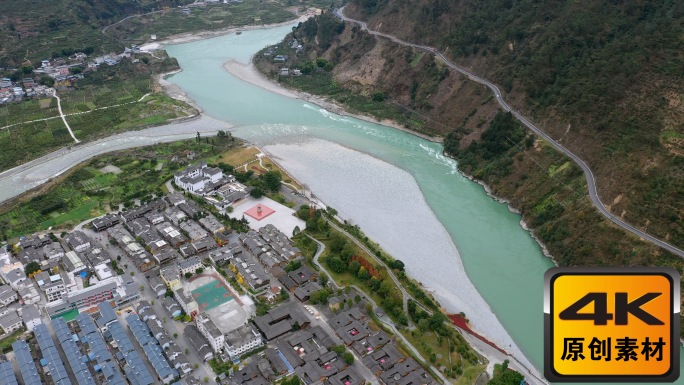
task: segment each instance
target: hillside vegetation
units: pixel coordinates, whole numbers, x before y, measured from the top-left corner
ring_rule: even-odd
[[[566,266],[667,265],[683,267],[679,259],[619,229],[598,213],[589,200],[583,174],[573,162],[530,133],[509,114],[501,112],[490,91],[443,66],[432,55],[401,46],[384,39],[377,39],[351,24],[341,25],[331,14],[327,13],[302,24],[279,45],[268,48],[254,58],[257,68],[284,84],[312,93],[324,95],[356,111],[371,114],[381,119],[390,118],[414,130],[444,136],[445,153],[459,160],[459,169],[487,183],[496,195],[506,198],[524,214],[525,220],[560,265]],[[660,189],[644,188],[641,183],[655,183],[648,173],[656,173],[681,161],[659,142],[637,154],[633,151],[621,157],[613,153],[610,162],[595,160],[588,155],[603,151],[601,137],[594,128],[584,125],[581,130],[573,124],[563,141],[591,162],[592,167],[599,169],[599,183],[610,185],[603,175],[609,170],[623,182],[623,199],[629,201],[640,199],[648,201],[641,210],[668,205],[671,209],[634,220],[638,225],[650,219],[649,231],[664,229],[672,242],[684,232],[681,227],[681,179],[672,174],[655,174],[664,180]],[[538,113],[539,119],[553,127],[553,119],[558,119],[561,110],[550,105],[544,109],[549,117],[541,116],[541,108],[530,104],[531,97],[514,90],[509,96],[528,114]],[[638,162],[641,156],[651,159],[650,169],[623,168],[630,162]],[[280,67],[299,68],[303,76],[279,76]],[[286,64],[274,63],[271,56],[263,55],[267,52],[290,56]],[[378,15],[371,17],[385,32],[392,33]],[[291,48],[294,38],[303,46],[300,53]],[[496,56],[476,56],[479,64]],[[580,141],[593,131],[592,140]],[[396,13],[390,24],[399,22]],[[635,147],[646,145],[636,140]],[[614,135],[624,141],[624,134]],[[612,208],[620,207],[619,200]],[[657,158],[668,162],[655,162]]]
[[[130,15],[145,13],[159,9],[172,7],[191,2],[188,0],[24,0],[20,1],[0,1],[0,67],[13,68],[21,66],[24,61],[32,63],[53,57],[67,56],[79,51],[86,51],[101,55],[113,51],[118,53],[124,49],[115,39],[102,34],[101,29]]]
[[[347,10],[348,15],[368,21],[371,28],[396,35],[406,40],[435,46],[456,62],[468,65],[471,69],[503,86],[509,100],[571,150],[585,159],[596,173],[602,200],[611,206],[612,212],[643,229],[680,247],[684,245],[684,42],[681,37],[684,20],[684,4],[676,1],[554,1],[541,3],[527,0],[472,1],[423,0],[419,1],[353,0]],[[455,152],[454,146],[466,144],[452,142],[449,151]]]

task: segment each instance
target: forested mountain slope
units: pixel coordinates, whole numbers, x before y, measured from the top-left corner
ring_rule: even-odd
[[[392,34],[406,40],[434,46],[451,58],[502,86],[511,102],[572,151],[587,161],[596,174],[601,197],[614,213],[639,227],[680,247],[684,245],[684,43],[681,32],[684,28],[684,4],[676,1],[566,1],[497,0],[489,1],[461,0],[352,0],[346,9],[346,15],[369,22],[369,28]],[[465,135],[457,130],[446,143],[448,152],[457,153],[466,143],[459,140]]]
[[[101,33],[101,29],[105,26],[118,21],[127,16],[175,6],[187,3],[191,0],[24,0],[20,1],[0,1],[0,67],[14,68],[19,67],[26,61],[30,63],[59,56],[67,56],[79,51],[85,51],[103,54],[112,50],[118,53],[122,48],[116,40]]]
[[[617,227],[599,213],[589,199],[584,175],[572,161],[533,135],[508,114],[502,113],[489,90],[446,67],[432,55],[370,35],[352,23],[342,24],[330,11],[299,25],[281,44],[268,48],[254,58],[257,67],[285,85],[326,96],[354,111],[394,120],[414,130],[445,136],[445,152],[458,160],[460,169],[488,184],[495,195],[507,199],[523,213],[526,222],[561,266],[670,265],[682,270],[683,261]],[[505,98],[518,109],[587,161],[595,171],[603,200],[615,214],[635,225],[680,247],[684,246],[682,159],[675,139],[682,136],[681,79],[671,71],[649,72],[638,66],[639,74],[616,74],[632,79],[626,91],[614,91],[614,82],[595,75],[613,101],[601,111],[592,109],[595,102],[575,114],[572,105],[559,102],[566,92],[574,92],[590,100],[604,98],[591,88],[558,88],[553,104],[540,101],[541,96],[525,91],[527,78],[513,79]],[[394,34],[394,27],[403,39],[436,46],[448,53],[454,50],[439,44],[441,34],[450,30],[438,22],[448,14],[438,17],[433,32],[422,32],[416,21],[422,4],[433,4],[426,0],[410,4],[403,1],[380,5],[368,12],[357,3],[351,2],[344,11],[347,16],[370,21],[370,28]],[[468,64],[475,73],[482,74],[500,84],[505,83],[499,75],[517,71],[515,55],[522,42],[513,42],[513,51],[506,52],[479,48],[478,54],[454,57],[455,62]],[[303,77],[279,76],[282,66],[301,69]],[[289,56],[286,64],[274,63],[269,53]],[[464,20],[466,11],[451,9],[452,14]],[[530,47],[526,56],[535,57],[536,51]],[[651,84],[641,77],[661,79]],[[604,127],[598,124],[607,118],[611,125]],[[591,83],[586,72],[580,82]],[[413,32],[430,38],[412,38]],[[295,39],[301,48],[293,49]],[[669,56],[678,54],[668,48]],[[576,69],[565,71],[575,75]]]

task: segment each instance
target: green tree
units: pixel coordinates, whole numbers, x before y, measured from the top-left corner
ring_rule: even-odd
[[[24,73],[22,74],[28,75],[32,73],[34,69],[32,65],[24,65],[26,66],[22,66],[21,71]]]
[[[260,188],[259,187],[255,187],[250,191],[250,195],[255,198],[257,199],[262,197],[264,195],[264,191]]]
[[[184,275],[186,279],[187,279],[191,278],[193,274],[190,272],[186,272]]]
[[[262,302],[258,302],[256,305],[256,315],[258,316],[262,316],[268,313],[269,309],[270,309],[268,305]]]
[[[48,87],[50,87],[54,86],[55,81],[54,80],[52,77],[45,75],[43,75],[40,80],[39,83]]]
[[[405,266],[403,262],[400,260],[394,260],[389,263],[390,268],[401,271],[404,271]]]
[[[311,294],[310,299],[311,303],[314,304],[327,304],[328,302],[329,293],[326,289],[322,289],[315,292]]]
[[[311,74],[314,70],[314,65],[313,63],[309,61],[310,62],[305,62],[301,67],[301,72],[306,75]]]
[[[280,173],[276,171],[269,171],[262,176],[266,189],[270,191],[275,192],[279,191],[281,184],[281,180],[282,178]]]
[[[386,99],[386,95],[382,92],[380,91],[376,91],[371,95],[371,99],[376,102],[381,102],[385,100]]]
[[[25,268],[25,274],[28,276],[35,272],[39,270],[41,270],[40,264],[34,261],[32,261],[27,264]]]
[[[524,378],[519,372],[512,370],[508,369],[508,360],[505,360],[503,364],[500,365],[498,364],[495,365],[494,374],[493,378],[486,384],[490,385],[519,385]]]
[[[326,287],[329,280],[329,278],[326,273],[322,272],[321,272],[318,279],[319,279],[319,284],[320,282],[321,286]]]
[[[347,265],[337,256],[327,257],[326,260],[328,265],[333,271],[337,273],[341,273],[345,271],[347,269]]]
[[[281,383],[281,385],[301,385],[301,381],[299,377],[295,375],[295,376],[288,378],[284,379]]]
[[[368,271],[362,266],[358,271],[357,275],[359,279],[366,280],[370,278],[370,275]]]
[[[294,261],[292,261],[287,264],[284,269],[286,272],[290,272],[298,269],[301,268],[302,264],[302,262],[298,260]]]
[[[347,352],[344,353],[343,358],[346,364],[351,365],[352,365],[354,361],[354,357],[352,353],[347,351]]]
[[[357,261],[350,261],[348,265],[348,271],[354,275],[358,275],[360,268],[362,268],[361,264]]]

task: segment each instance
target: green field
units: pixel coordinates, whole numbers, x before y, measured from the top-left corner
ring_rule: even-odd
[[[183,141],[157,145],[119,152],[95,158],[66,175],[45,193],[33,197],[11,202],[0,209],[0,238],[5,239],[29,234],[35,231],[51,228],[56,232],[62,229],[69,229],[80,222],[118,208],[119,204],[131,205],[134,199],[146,200],[151,198],[152,194],[159,196],[163,194],[162,187],[167,180],[171,179],[174,172],[188,164],[179,162],[166,162],[175,156],[182,158],[185,150],[192,150],[199,158],[205,160],[215,157],[239,143],[230,139],[206,138],[214,143],[190,141]],[[99,170],[110,164],[121,169],[121,174],[105,173]],[[158,162],[165,162],[163,170],[157,170]]]
[[[253,2],[248,2],[210,5],[206,7],[192,7],[188,15],[182,13],[180,8],[172,8],[162,13],[129,19],[107,30],[107,34],[120,40],[140,43],[149,39],[151,34],[155,34],[158,39],[177,34],[194,31],[222,29],[235,26],[278,23],[293,19],[295,15],[282,4],[277,2]]]

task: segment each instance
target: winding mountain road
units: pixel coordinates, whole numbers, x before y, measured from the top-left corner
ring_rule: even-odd
[[[564,147],[506,103],[501,92],[497,86],[485,78],[480,77],[448,60],[444,55],[435,48],[404,41],[394,36],[377,31],[370,30],[365,22],[349,18],[344,15],[344,7],[334,10],[334,14],[342,20],[360,25],[361,29],[372,35],[383,37],[401,45],[411,47],[434,54],[449,67],[466,76],[471,80],[484,85],[493,91],[497,101],[503,109],[509,112],[528,128],[551,144],[556,149],[572,159],[582,170],[586,179],[590,198],[593,204],[602,215],[618,226],[645,240],[684,259],[684,250],[646,233],[625,222],[611,213],[602,202],[598,194],[595,176],[587,164],[576,155]]]

